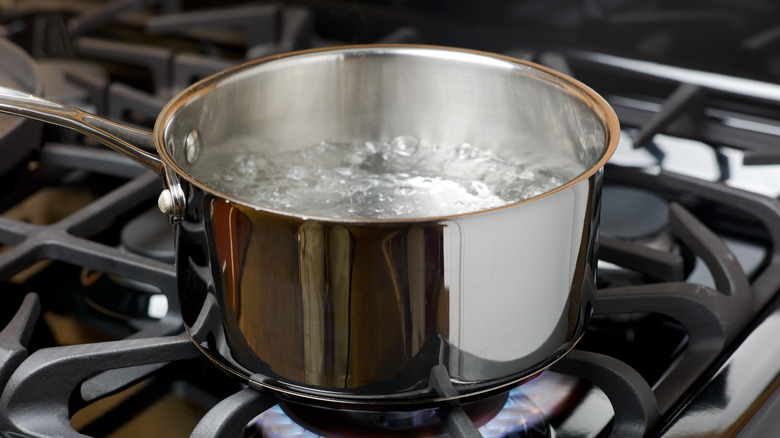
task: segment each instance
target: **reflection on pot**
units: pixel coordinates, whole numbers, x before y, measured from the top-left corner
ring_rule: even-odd
[[[253,384],[272,388],[295,397],[318,397],[336,401],[371,400],[389,395],[393,399],[417,402],[456,398],[507,388],[549,366],[573,346],[589,319],[593,297],[595,226],[598,217],[600,172],[583,182],[523,206],[437,220],[411,222],[341,221],[300,217],[264,211],[192,190],[188,206],[201,205],[178,227],[191,233],[178,241],[194,243],[208,269],[198,268],[209,276],[194,281],[192,262],[179,273],[183,290],[182,313],[192,336],[209,357]],[[444,367],[448,388],[431,380],[432,369]],[[205,313],[221,319],[206,332],[200,329]]]

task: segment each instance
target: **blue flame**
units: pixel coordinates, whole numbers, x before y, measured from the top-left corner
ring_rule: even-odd
[[[578,380],[570,377],[548,372],[534,380],[510,391],[505,405],[497,415],[478,429],[484,438],[503,438],[513,434],[523,434],[534,428],[546,426],[547,419],[567,407],[565,402],[578,384]],[[254,420],[255,424],[262,432],[262,437],[273,438],[319,438],[320,436],[307,430],[290,419],[283,411],[279,404],[261,414]]]

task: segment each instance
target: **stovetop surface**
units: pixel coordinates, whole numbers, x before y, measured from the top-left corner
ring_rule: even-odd
[[[377,436],[437,435],[502,437],[693,436],[762,436],[774,429],[780,366],[778,289],[780,285],[780,203],[780,157],[776,145],[780,131],[777,59],[772,51],[780,34],[775,27],[780,9],[771,2],[693,2],[684,7],[655,1],[495,2],[479,9],[467,2],[351,2],[314,0],[290,3],[239,2],[219,8],[198,2],[126,1],[18,2],[0,5],[0,34],[27,50],[42,71],[48,97],[148,128],[169,97],[195,80],[250,59],[291,50],[342,44],[385,42],[441,44],[495,51],[532,60],[575,76],[603,95],[617,111],[623,128],[620,148],[606,170],[596,316],[581,344],[547,374],[509,394],[505,409],[494,417],[467,421],[458,406],[410,414],[384,413],[360,419],[362,428]],[[4,298],[0,337],[0,429],[14,436],[114,436],[224,436],[367,436],[333,429],[328,421],[302,427],[301,410],[245,386],[220,372],[203,358],[182,332],[172,257],[172,231],[154,205],[162,185],[158,178],[116,154],[59,128],[47,127],[20,147],[28,152],[2,177],[0,273]]]

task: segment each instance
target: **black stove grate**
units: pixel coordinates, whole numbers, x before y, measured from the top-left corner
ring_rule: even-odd
[[[653,430],[662,414],[667,414],[689,389],[689,382],[698,379],[725,347],[737,337],[749,320],[753,307],[761,307],[774,290],[767,290],[773,270],[768,270],[753,281],[754,289],[763,292],[754,299],[749,282],[733,255],[721,241],[680,204],[671,204],[670,226],[675,234],[707,264],[715,280],[716,289],[682,282],[664,283],[598,290],[596,314],[654,312],[668,315],[680,322],[688,332],[688,345],[684,354],[653,392],[645,380],[630,367],[616,359],[594,353],[576,350],[553,367],[555,371],[582,377],[600,387],[612,401],[616,413],[611,436],[641,436],[648,430]],[[168,362],[199,357],[199,352],[182,332],[175,305],[164,319],[124,340],[98,344],[53,347],[39,350],[19,364],[25,352],[22,346],[37,312],[38,299],[31,294],[0,338],[16,340],[2,344],[8,353],[2,375],[13,375],[6,385],[0,402],[5,408],[4,428],[33,436],[49,436],[54,431],[71,430],[69,416],[77,407],[127,387],[152,374]],[[176,303],[174,272],[170,265],[126,253],[81,237],[135,204],[148,200],[161,188],[156,176],[146,173],[130,180],[92,204],[55,224],[35,226],[4,218],[0,219],[0,232],[4,243],[16,246],[0,257],[0,271],[5,279],[40,259],[59,259],[155,284],[163,290],[171,303]],[[642,182],[642,186],[668,189],[672,184],[687,195],[723,202],[730,208],[745,210],[765,220],[772,236],[780,236],[778,202],[748,193],[675,175],[663,174]],[[193,432],[194,436],[210,436],[220,430],[242,430],[252,418],[277,402],[272,396],[247,388],[217,405]],[[456,405],[438,411],[452,436],[476,436],[476,428]],[[94,171],[100,155],[89,152],[90,159],[74,160],[70,148],[53,145],[43,148],[43,163],[78,162],[80,168]],[[102,170],[110,169],[113,160],[117,173],[127,175],[138,171],[136,165],[115,161],[113,153],[107,153],[108,163]],[[612,259],[620,259],[621,249],[612,247]],[[57,414],[40,416],[41,409]],[[646,265],[633,261],[632,268]]]
[[[588,436],[639,437],[672,429],[688,407],[700,405],[708,377],[722,378],[722,371],[757,314],[769,306],[780,287],[780,203],[774,198],[728,186],[729,163],[720,160],[720,183],[651,168],[608,165],[605,184],[651,191],[669,203],[669,231],[677,246],[671,251],[649,248],[640,241],[603,237],[598,258],[640,275],[642,284],[606,286],[597,291],[596,317],[644,313],[662,314],[681,325],[685,335],[657,379],[648,379],[635,364],[605,354],[588,340],[553,366],[554,372],[580,377],[601,389],[611,403],[615,414],[605,413],[603,426]],[[34,225],[0,216],[0,242],[10,248],[0,255],[0,280],[6,281],[39,260],[56,260],[154,285],[168,299],[168,313],[158,321],[143,326],[125,339],[89,344],[48,346],[28,352],[28,341],[51,292],[26,295],[17,312],[0,335],[0,430],[37,437],[79,436],[69,418],[81,407],[162,373],[167,363],[183,363],[202,356],[181,329],[174,266],[124,251],[89,237],[133,210],[152,204],[161,187],[158,177],[114,153],[59,139],[49,139],[36,156],[39,169],[17,171],[15,188],[0,200],[3,211],[47,184],[56,184],[75,172],[100,173],[122,180],[113,190],[53,225]],[[3,19],[2,33],[26,42],[35,56],[67,52],[114,67],[105,78],[76,69],[67,70],[66,78],[84,89],[98,113],[148,126],[172,94],[194,81],[248,59],[291,50],[346,42],[426,42],[465,45],[453,29],[454,17],[428,21],[406,10],[396,14],[381,6],[366,7],[361,18],[340,1],[334,10],[276,4],[238,5],[223,9],[187,11],[181,1],[124,0],[100,5],[93,2],[65,2],[55,11],[39,9],[26,2]],[[759,82],[634,61],[578,50],[540,50],[538,41],[510,52],[581,78],[606,96],[625,126],[633,127],[633,146],[642,146],[662,162],[664,152],[655,142],[660,133],[700,140],[717,157],[722,146],[743,151],[744,164],[780,164],[777,86]],[[721,11],[692,10],[683,15],[661,8],[648,15],[613,10],[596,2],[584,2],[580,10],[587,30],[605,24],[611,29],[639,26],[654,30],[673,16],[673,33],[688,34],[682,26],[691,22],[717,27],[733,19]],[[272,394],[244,387],[215,404],[192,431],[192,437],[238,436],[255,416],[280,402]],[[749,240],[766,248],[767,254],[756,273],[746,273],[722,235]],[[449,435],[455,437],[480,437],[476,426],[458,405],[436,410]],[[711,287],[687,282],[692,257],[705,264],[713,280]],[[773,28],[743,42],[752,53],[766,50],[777,38]],[[360,21],[376,23],[378,30],[357,29],[346,39],[337,25],[323,31],[314,27]],[[502,41],[492,45],[491,37],[509,33],[497,29],[475,40],[475,48],[506,49],[517,44]],[[69,47],[52,47],[47,35],[61,35],[63,22],[74,43]],[[652,51],[672,40],[648,37],[634,42]],[[168,45],[150,48],[145,39],[158,38]],[[122,35],[144,36],[125,42]],[[587,411],[587,403],[573,409]],[[34,18],[45,11],[48,18]]]

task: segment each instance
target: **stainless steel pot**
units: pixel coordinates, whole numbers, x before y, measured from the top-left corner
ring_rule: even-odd
[[[545,370],[577,343],[590,316],[593,298],[602,168],[615,149],[620,131],[616,117],[604,100],[582,84],[543,67],[503,56],[458,49],[415,46],[359,46],[301,52],[271,57],[234,68],[201,81],[176,96],[160,114],[153,134],[114,124],[75,109],[9,90],[0,91],[0,110],[75,128],[126,154],[164,177],[168,188],[160,197],[160,205],[176,225],[178,290],[185,326],[198,347],[219,366],[256,386],[271,389],[280,396],[318,404],[416,408],[460,399],[467,400],[504,390]],[[489,147],[508,159],[523,156],[551,163],[564,160],[581,162],[586,171],[559,188],[538,197],[491,210],[446,217],[394,220],[342,219],[290,213],[254,205],[216,191],[194,177],[204,157],[215,156],[231,139],[253,137],[257,148],[270,153],[306,147],[326,139],[342,141],[387,139],[406,134],[430,144],[472,143]],[[132,145],[156,147],[157,156]]]

